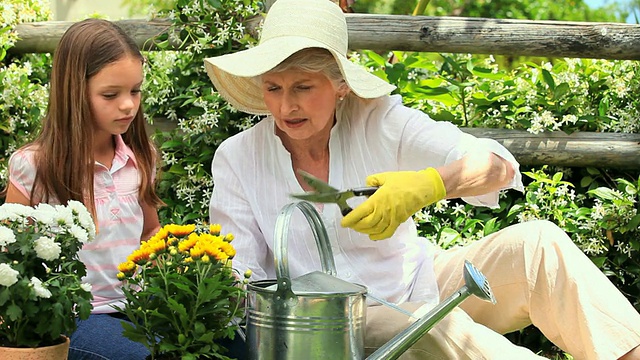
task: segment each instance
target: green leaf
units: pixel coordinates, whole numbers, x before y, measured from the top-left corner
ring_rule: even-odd
[[[562,172],[558,172],[553,175],[553,182],[555,183],[560,183],[563,177],[563,173]]]
[[[491,69],[476,67],[471,70],[472,74],[482,79],[497,80],[502,80],[507,76],[503,73],[499,72],[493,72]]]
[[[175,164],[170,167],[169,172],[176,174],[186,174],[187,172],[185,169],[182,164]]]
[[[554,99],[558,100],[564,96],[570,89],[570,87],[568,83],[564,82],[560,84],[554,89]]]
[[[590,175],[600,175],[601,173],[601,171],[599,169],[591,167],[587,167],[586,170]]]
[[[602,268],[607,259],[607,257],[593,257],[595,258],[591,258],[591,260],[598,268]]]
[[[7,307],[6,314],[5,314],[11,321],[15,321],[21,317],[23,312],[22,311],[21,307],[18,306],[14,304],[12,304]]]
[[[553,77],[549,71],[545,69],[542,69],[541,72],[543,76],[543,78],[545,82],[549,87],[552,91],[554,91],[556,86]]]
[[[431,96],[439,95],[448,94],[451,92],[449,88],[443,87],[416,87],[412,89],[415,92]]]
[[[446,227],[448,228],[445,228],[441,231],[439,239],[438,244],[445,249],[453,245],[461,240],[461,236],[456,230]]]
[[[619,197],[612,189],[604,187],[598,187],[598,188],[591,190],[588,191],[588,193],[602,199],[608,200],[612,200],[620,198]]]
[[[179,140],[170,140],[162,143],[160,147],[163,150],[165,150],[177,148],[181,147],[183,144],[183,142]]]
[[[486,236],[490,234],[499,230],[499,226],[495,222],[499,219],[495,217],[493,218],[492,218],[486,222],[484,228],[483,235]]]
[[[221,1],[217,0],[208,0],[206,1],[210,4],[209,5],[216,9],[218,9],[222,8],[222,4]]]
[[[640,224],[640,214],[637,214],[630,220],[626,227],[630,230],[638,230],[638,228]]]
[[[586,176],[581,179],[580,184],[581,187],[587,187],[592,183],[594,179],[593,178],[589,176]]]
[[[386,59],[384,58],[380,55],[375,52],[371,51],[366,51],[365,53],[373,62],[379,66],[383,67],[386,63]]]

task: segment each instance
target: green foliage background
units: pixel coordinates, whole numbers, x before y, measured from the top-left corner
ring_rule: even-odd
[[[423,110],[437,120],[451,121],[460,126],[517,129],[538,133],[546,130],[638,133],[639,127],[640,66],[638,62],[582,59],[520,59],[514,61],[482,55],[393,52],[381,53],[362,51],[351,54],[353,61],[361,63],[377,75],[396,84],[407,105]],[[222,140],[253,125],[259,119],[231,108],[213,88],[203,69],[204,58],[242,49],[255,44],[242,25],[245,20],[261,13],[261,3],[248,0],[168,0],[163,2],[135,1],[136,6],[159,4],[152,16],[173,19],[174,27],[154,41],[163,51],[149,52],[144,93],[146,111],[150,122],[164,117],[177,126],[168,131],[157,130],[153,136],[161,153],[161,166],[158,185],[160,193],[167,206],[160,210],[162,223],[207,222],[208,204],[214,181],[209,170],[213,153]],[[640,310],[640,286],[638,190],[640,183],[637,170],[582,168],[532,167],[522,166],[526,188],[524,195],[514,191],[502,195],[499,209],[474,208],[461,202],[442,201],[416,215],[422,234],[445,248],[462,245],[514,223],[538,218],[551,220],[567,231],[574,241],[624,293],[635,306]],[[0,34],[2,46],[0,54],[0,145],[1,151],[0,180],[6,184],[6,161],[14,149],[32,137],[46,108],[47,81],[50,62],[50,54],[14,55],[8,52],[16,38],[11,29],[16,23],[46,20],[49,14],[45,4],[37,1],[2,0]],[[615,2],[603,9],[589,9],[582,0],[542,1],[487,1],[473,2],[434,0],[427,7],[425,14],[592,21],[621,21],[629,12]],[[357,0],[355,11],[411,14],[417,2],[398,0]],[[538,332],[527,329],[511,335],[512,340],[541,352],[553,354],[555,350]],[[181,44],[179,51],[169,50],[170,44]]]

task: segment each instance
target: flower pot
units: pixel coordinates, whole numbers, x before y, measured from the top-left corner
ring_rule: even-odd
[[[67,360],[68,356],[70,341],[68,337],[64,337],[64,341],[56,345],[33,348],[24,348],[0,347],[0,359],[5,360]]]

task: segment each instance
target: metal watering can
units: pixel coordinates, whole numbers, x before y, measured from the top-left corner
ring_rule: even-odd
[[[334,261],[327,233],[320,216],[312,204],[304,201],[285,205],[277,218],[274,239],[274,254],[277,279],[256,281],[248,283],[246,336],[250,360],[344,359],[361,360],[365,358],[364,349],[367,289],[363,286],[338,279]],[[464,270],[465,285],[369,356],[367,360],[396,359],[455,307],[472,294],[495,303],[495,299],[485,277],[467,261]],[[312,230],[320,256],[322,270],[309,273],[292,280],[289,274],[287,255],[287,237],[290,219],[296,207],[302,211]]]

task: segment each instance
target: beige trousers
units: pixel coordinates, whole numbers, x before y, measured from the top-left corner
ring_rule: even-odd
[[[435,326],[399,359],[537,359],[542,358],[523,347],[515,346],[502,335],[534,324],[550,341],[577,359],[616,359],[640,344],[640,316],[630,303],[580,250],[560,228],[547,221],[534,221],[509,227],[467,246],[441,252],[435,256],[435,270],[442,300],[464,285],[462,273],[464,259],[468,260],[486,276],[497,299],[496,305],[483,301],[472,295]],[[410,317],[384,306],[373,306],[367,310],[366,345],[367,356],[411,323]],[[422,303],[406,303],[401,306],[413,312],[421,307]]]

